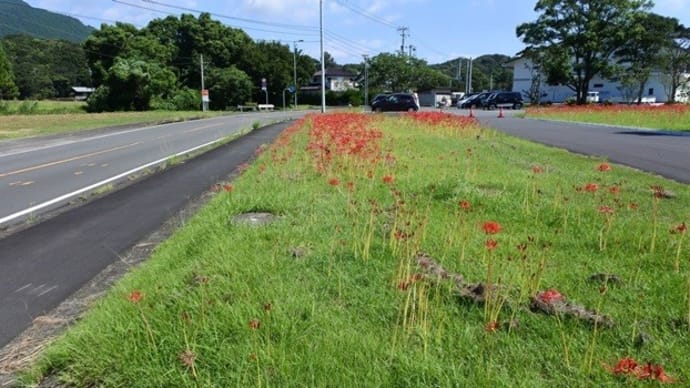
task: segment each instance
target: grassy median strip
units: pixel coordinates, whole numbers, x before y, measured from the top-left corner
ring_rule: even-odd
[[[50,375],[75,386],[557,386],[604,385],[642,380],[687,381],[690,361],[686,354],[690,331],[690,267],[686,225],[690,216],[688,187],[625,167],[516,139],[478,126],[474,119],[433,112],[392,117],[347,113],[308,116],[285,131],[275,143],[259,150],[259,158],[232,182],[220,187],[211,203],[97,303],[78,325],[53,344],[22,381],[31,385]]]
[[[526,118],[542,118],[560,120],[603,124],[676,131],[690,131],[690,105],[685,104],[667,105],[604,105],[566,106],[560,106],[529,108],[526,112]]]

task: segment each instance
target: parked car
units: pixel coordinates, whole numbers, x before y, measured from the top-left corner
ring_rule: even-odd
[[[457,105],[457,107],[462,109],[469,108],[478,108],[483,107],[484,102],[491,94],[491,92],[483,92],[481,93],[475,94],[465,99],[460,101]]]
[[[384,95],[379,98],[374,99],[371,104],[371,110],[375,112],[400,111],[419,111],[419,103],[415,93],[391,93],[393,94]]]
[[[499,108],[520,109],[522,108],[524,103],[520,92],[497,92],[491,94],[483,103],[483,108],[486,109],[491,110]]]

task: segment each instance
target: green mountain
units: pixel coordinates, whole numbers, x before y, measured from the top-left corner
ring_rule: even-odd
[[[28,35],[39,38],[57,40],[65,40],[79,43],[84,41],[91,33],[94,29],[81,23],[78,19],[71,17],[32,7],[23,1],[19,0],[0,0],[0,37],[11,35]]]

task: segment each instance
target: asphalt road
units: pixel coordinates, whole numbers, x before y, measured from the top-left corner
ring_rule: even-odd
[[[303,116],[305,111],[289,112],[267,112],[247,113],[201,120],[196,120],[115,131],[89,131],[72,135],[4,142],[0,144],[0,227],[20,222],[61,206],[108,183],[126,180],[131,175],[160,164],[166,159],[215,142],[232,135],[250,129],[256,124],[265,125],[281,120]]]
[[[524,119],[509,117],[502,118],[489,117],[480,119],[485,124],[506,133],[541,143],[558,147],[577,153],[603,157],[612,162],[625,165],[656,174],[684,183],[690,183],[690,132],[653,131],[649,130],[586,124]]]
[[[22,231],[0,239],[0,348],[7,344],[31,324],[33,319],[47,313],[85,284],[139,240],[156,230],[190,201],[208,190],[212,185],[225,178],[241,164],[250,160],[259,146],[270,143],[289,123],[283,123],[260,129],[209,152],[114,192]]]

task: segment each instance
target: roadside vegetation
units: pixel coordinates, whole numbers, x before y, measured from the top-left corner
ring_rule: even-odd
[[[690,366],[686,348],[690,340],[690,269],[687,233],[689,187],[596,158],[589,158],[517,139],[479,126],[475,119],[432,112],[391,117],[346,113],[308,116],[285,131],[272,145],[259,148],[255,162],[240,169],[237,179],[212,187],[217,194],[209,205],[155,251],[152,258],[120,281],[78,324],[48,349],[21,382],[33,385],[48,375],[74,386],[565,386],[631,384],[640,381],[687,383]],[[250,212],[276,216],[272,223],[259,225],[236,218]]]
[[[690,131],[690,105],[685,104],[663,105],[603,105],[561,106],[539,107],[527,108],[525,116],[529,118],[539,118],[615,125],[677,131]]]
[[[218,111],[211,112],[191,111],[156,111],[134,112],[112,112],[87,114],[83,109],[85,103],[75,102],[37,101],[0,101],[0,141],[10,139],[29,137],[62,133],[68,133],[100,128],[132,124],[152,124],[201,118],[215,117],[227,113]]]

